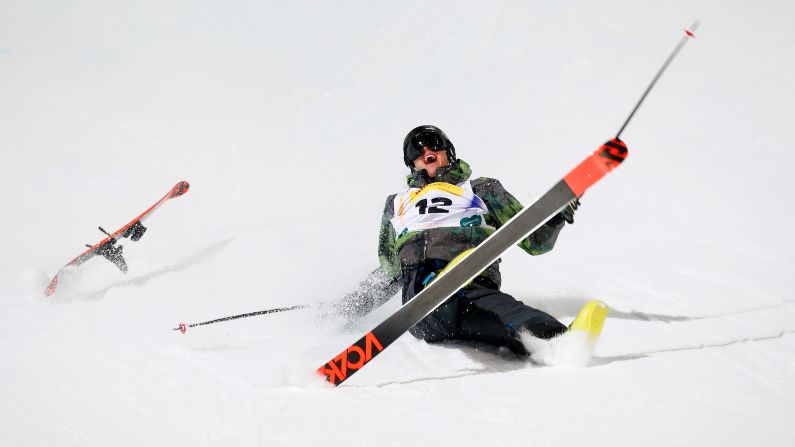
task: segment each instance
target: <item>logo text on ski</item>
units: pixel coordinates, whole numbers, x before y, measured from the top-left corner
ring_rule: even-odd
[[[346,379],[349,375],[360,369],[373,358],[373,356],[381,352],[384,348],[372,331],[358,341],[320,368],[318,369],[318,373],[325,376],[327,381],[335,385],[337,385]]]
[[[627,157],[628,151],[625,143],[618,139],[612,139],[600,147],[598,156],[620,163]]]

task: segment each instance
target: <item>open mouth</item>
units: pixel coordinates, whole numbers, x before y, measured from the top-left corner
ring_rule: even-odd
[[[426,164],[431,164],[436,162],[438,158],[437,157],[435,154],[429,153],[431,154],[426,154],[423,158],[423,162]]]

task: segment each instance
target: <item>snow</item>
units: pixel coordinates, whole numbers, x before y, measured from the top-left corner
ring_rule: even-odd
[[[0,3],[0,210],[0,396],[0,440],[8,446],[193,445],[626,445],[789,445],[795,442],[795,243],[787,232],[795,225],[795,205],[787,196],[795,155],[789,146],[795,90],[795,33],[790,22],[795,8],[787,2],[676,1],[653,4],[630,2],[412,2],[97,2],[11,1]],[[622,135],[631,150],[626,163],[584,196],[575,224],[565,229],[553,253],[531,258],[517,249],[503,256],[504,291],[569,323],[586,300],[603,299],[612,309],[588,367],[541,366],[497,352],[457,345],[431,346],[405,335],[341,387],[332,388],[313,375],[314,370],[399,306],[395,299],[351,328],[306,309],[193,328],[184,335],[172,330],[177,324],[331,299],[351,289],[376,265],[375,247],[384,197],[404,186],[400,142],[410,128],[430,122],[444,128],[477,176],[495,176],[523,202],[530,203],[598,145],[613,136],[660,65],[696,17],[703,23]],[[117,229],[183,179],[191,182],[191,192],[164,205],[147,223],[149,230],[139,242],[123,241],[130,270],[127,276],[99,258],[65,274],[56,296],[42,296],[50,276],[101,235],[95,228]]]

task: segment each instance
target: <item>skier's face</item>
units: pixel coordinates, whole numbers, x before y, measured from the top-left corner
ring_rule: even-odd
[[[446,151],[442,150],[438,151],[434,151],[429,148],[430,147],[424,146],[422,155],[413,161],[415,169],[418,170],[425,169],[431,178],[436,177],[437,169],[449,165],[449,160]]]

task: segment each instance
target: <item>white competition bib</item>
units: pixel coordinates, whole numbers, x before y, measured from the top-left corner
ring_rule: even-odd
[[[463,227],[478,226],[494,230],[494,228],[486,224],[483,215],[488,213],[488,209],[482,199],[473,193],[470,183],[466,181],[457,185],[441,182],[432,183],[422,188],[411,188],[407,191],[396,196],[394,200],[394,217],[390,220],[398,236],[407,232],[446,227]]]

